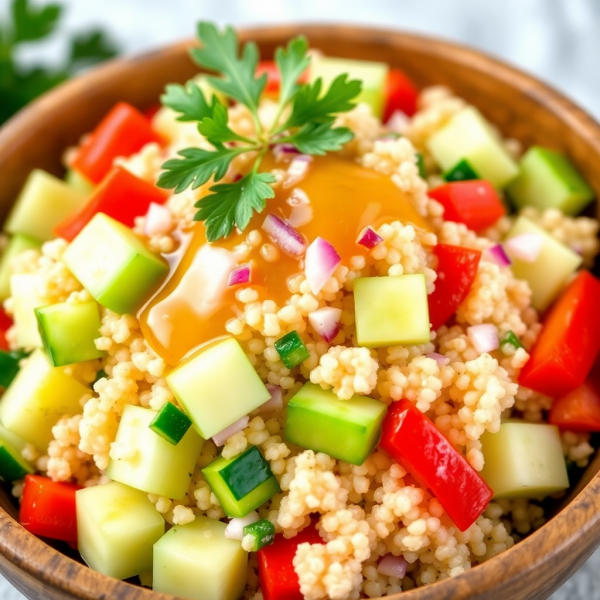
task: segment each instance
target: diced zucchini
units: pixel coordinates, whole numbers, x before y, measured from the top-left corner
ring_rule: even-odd
[[[0,350],[0,388],[7,388],[13,381],[19,371],[19,362],[28,355],[26,353],[20,350],[14,351],[8,351]]]
[[[37,319],[35,313],[35,309],[48,303],[40,296],[40,290],[42,286],[42,279],[40,275],[35,273],[12,274],[10,280],[11,296],[13,300],[13,318],[17,331],[17,343],[19,347],[41,347],[42,343],[38,328]]]
[[[195,427],[205,440],[210,438],[258,407],[270,398],[270,394],[258,375],[238,342],[233,337],[214,344],[196,354],[190,359],[167,375],[167,382],[173,393],[192,421]]]
[[[78,548],[84,561],[95,571],[117,579],[126,579],[153,570],[153,546],[164,534],[165,522],[149,500],[147,494],[117,482],[112,482],[107,484],[87,488],[77,491],[76,496],[78,539]]]
[[[517,207],[532,206],[542,209],[551,208],[556,208],[569,215],[576,215],[590,203],[594,196],[594,191],[583,179],[569,160],[564,154],[545,148],[537,146],[532,146],[521,159],[519,176],[512,182],[507,190],[511,199]]]
[[[257,521],[251,524],[244,526],[243,531],[244,536],[250,535],[254,541],[250,551],[257,552],[262,548],[273,543],[275,535],[275,526],[267,519],[262,519],[264,520]]]
[[[46,242],[54,238],[53,229],[68,216],[77,210],[85,202],[86,194],[71,187],[59,179],[41,170],[35,169],[29,176],[4,226],[6,232],[15,234],[21,233]]]
[[[356,100],[357,103],[364,103],[370,106],[374,115],[380,119],[382,118],[386,89],[386,85],[389,67],[386,63],[348,59],[324,57],[314,61],[310,68],[310,81],[313,82],[320,78],[324,81],[322,89],[326,89],[339,75],[348,74],[348,80],[358,80],[362,82],[362,89]]]
[[[380,435],[382,421],[387,411],[387,406],[383,403],[368,397],[356,395],[348,400],[340,400],[331,390],[323,390],[320,386],[307,382],[292,398],[289,403],[285,428],[285,439],[290,442],[350,463],[360,465],[365,461],[377,443]]]
[[[15,481],[35,472],[34,467],[22,457],[21,453],[22,447],[18,444],[13,444],[14,436],[0,426],[0,479],[9,483]]]
[[[407,345],[427,343],[430,339],[430,328],[426,284],[424,274],[409,274],[398,276],[357,278],[354,283],[355,313],[358,345],[373,348],[395,345]]]
[[[154,560],[153,587],[154,591],[192,600],[239,600],[246,586],[248,554],[243,551],[239,541],[225,538],[225,523],[201,516],[196,518],[191,524],[174,526],[154,545]]]
[[[15,257],[29,250],[39,250],[42,242],[30,236],[22,234],[15,234],[10,240],[8,245],[4,251],[0,260],[0,302],[10,296],[10,278],[11,274],[10,263]]]
[[[182,499],[187,492],[197,459],[204,443],[193,428],[189,430],[179,444],[175,446],[158,435],[149,428],[157,413],[149,409],[131,405],[127,405],[124,410],[115,440],[117,444],[132,448],[133,452],[131,457],[118,460],[110,460],[106,473],[109,478],[145,492],[169,498]]]
[[[100,337],[100,331],[101,322],[97,302],[91,301],[75,304],[64,302],[34,309],[36,315],[44,349],[51,364],[56,367],[103,357],[104,353],[96,348],[94,340]]]
[[[542,497],[568,488],[569,482],[558,428],[552,425],[517,422],[507,422],[502,424],[498,433],[485,432],[481,439],[485,463],[480,475],[493,490],[496,497]]]
[[[279,485],[268,464],[256,446],[253,446],[239,455],[230,459],[219,457],[202,471],[213,492],[218,499],[226,515],[230,517],[243,517],[263,504],[280,491]]]
[[[310,358],[310,354],[299,335],[297,331],[292,331],[281,338],[275,341],[274,346],[286,368],[292,368],[300,364],[309,358]]]
[[[554,238],[543,229],[525,217],[521,216],[516,221],[506,237],[508,239],[525,234],[539,235],[543,242],[537,259],[533,262],[527,262],[512,256],[512,270],[516,278],[527,280],[532,291],[532,306],[542,313],[558,295],[569,277],[582,264],[582,257]]]
[[[0,422],[9,430],[35,446],[40,451],[45,452],[52,438],[52,428],[63,415],[74,415],[81,412],[80,399],[90,390],[72,377],[66,374],[62,368],[56,368],[51,366],[42,350],[35,350],[0,400]]]
[[[510,329],[502,338],[500,341],[500,348],[502,352],[506,354],[511,353],[510,347],[512,348],[512,352],[520,348],[524,348],[520,340],[516,334]]]
[[[518,175],[518,166],[503,146],[502,141],[489,123],[475,107],[467,107],[458,112],[444,127],[431,136],[427,142],[428,147],[436,161],[443,171],[451,170],[460,160],[467,160],[471,166],[483,179],[487,179],[497,188],[503,188]]]
[[[467,160],[461,159],[458,163],[443,175],[443,178],[448,182],[473,180],[480,179],[479,175],[475,171]]]
[[[168,272],[168,265],[164,260],[147,249],[129,228],[102,213],[97,213],[68,247],[64,255],[64,261],[75,276],[94,298],[102,305],[119,314],[133,314]]]
[[[92,192],[94,188],[94,184],[90,181],[83,175],[77,171],[73,169],[69,169],[65,176],[65,182],[69,187],[86,195],[87,196]]]
[[[177,445],[182,439],[193,424],[187,415],[173,404],[168,401],[158,412],[150,424],[150,429],[173,445]]]

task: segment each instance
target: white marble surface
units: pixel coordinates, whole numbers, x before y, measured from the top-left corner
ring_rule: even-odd
[[[544,79],[574,99],[600,120],[600,0],[505,0],[498,2],[478,0],[305,0],[167,0],[61,0],[68,8],[62,34],[98,23],[109,29],[126,53],[136,53],[193,35],[195,22],[200,18],[238,25],[272,24],[290,22],[344,22],[402,29],[434,35],[462,42],[500,57]],[[553,595],[551,600],[592,600],[600,598],[600,551],[598,551],[575,576]],[[25,60],[56,60],[64,50],[64,35],[40,50],[25,53]],[[22,596],[0,577],[0,600],[22,600]],[[0,24],[4,19],[10,0],[0,0]]]

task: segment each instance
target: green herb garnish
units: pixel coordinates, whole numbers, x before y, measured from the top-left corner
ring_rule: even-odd
[[[197,35],[203,47],[191,50],[192,59],[201,67],[219,74],[208,78],[208,83],[217,91],[248,108],[257,134],[251,138],[238,135],[228,127],[228,106],[215,97],[209,101],[195,82],[169,85],[161,99],[162,103],[179,113],[180,121],[197,121],[199,131],[214,149],[187,148],[179,152],[180,157],[166,162],[157,186],[180,193],[189,187],[196,189],[210,180],[217,182],[225,177],[233,159],[248,152],[255,153],[254,162],[248,173],[237,181],[213,185],[209,190],[213,193],[198,201],[195,221],[205,221],[207,240],[212,242],[229,235],[234,226],[243,232],[255,212],[263,212],[267,199],[275,197],[271,184],[275,182],[273,174],[259,172],[261,160],[272,145],[280,143],[292,144],[302,153],[314,155],[340,150],[354,136],[347,127],[333,127],[336,115],[351,110],[361,89],[360,81],[349,81],[346,74],[338,76],[325,91],[321,79],[301,86],[297,82],[310,63],[307,40],[302,36],[291,40],[286,48],[278,48],[274,59],[282,79],[276,119],[269,131],[262,127],[258,114],[259,101],[267,81],[266,74],[256,77],[256,70],[260,57],[256,44],[249,42],[240,51],[238,38],[233,28],[228,27],[221,33],[213,23],[199,22]]]

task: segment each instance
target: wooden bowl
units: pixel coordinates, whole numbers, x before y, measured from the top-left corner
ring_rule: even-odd
[[[507,135],[520,139],[526,146],[537,142],[566,152],[600,196],[600,126],[563,96],[531,77],[475,51],[449,43],[402,33],[355,27],[314,26],[293,26],[246,30],[241,33],[242,40],[255,39],[265,57],[272,56],[274,48],[300,32],[306,34],[312,45],[330,55],[384,61],[405,71],[421,86],[443,83],[474,104]],[[125,100],[141,108],[153,105],[167,82],[188,80],[196,71],[187,55],[188,42],[139,57],[115,61],[56,89],[24,110],[0,131],[0,219],[4,217],[31,169],[39,167],[60,175],[62,171],[60,158],[63,150],[92,128],[117,100]],[[600,464],[597,456],[560,512],[535,533],[508,551],[458,577],[391,597],[406,600],[533,600],[544,600],[583,563],[600,542],[600,476],[596,475]],[[0,571],[30,599],[73,600],[168,600],[173,598],[101,576],[30,535],[15,522],[16,509],[3,491],[0,500]]]

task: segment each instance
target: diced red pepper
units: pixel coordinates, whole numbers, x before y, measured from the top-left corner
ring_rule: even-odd
[[[259,62],[256,71],[256,75],[259,76],[266,72],[267,76],[267,81],[264,92],[268,94],[275,95],[279,94],[281,83],[281,77],[275,61],[264,60]],[[303,84],[308,81],[308,70],[305,70],[298,80],[298,83]]]
[[[6,339],[6,334],[8,330],[13,324],[12,320],[4,311],[0,306],[0,350],[8,350],[9,348],[8,343]]]
[[[99,183],[109,171],[115,158],[119,156],[127,157],[137,152],[145,145],[151,142],[162,144],[164,140],[152,130],[149,120],[140,112],[132,106],[124,102],[120,102],[111,110],[78,149],[77,153],[70,167],[83,175],[93,183]]]
[[[62,482],[55,482],[46,477],[35,475],[26,475],[19,516],[19,521],[23,527],[32,533],[43,537],[65,541],[71,544],[77,544],[76,491],[81,488],[75,484]]]
[[[153,118],[161,108],[161,105],[158,103],[152,105],[145,109],[144,113],[143,113],[146,119],[151,122]]]
[[[483,512],[493,496],[493,492],[486,483],[425,415],[419,411],[413,403],[407,400],[402,400],[392,404],[382,424],[382,435],[380,444],[386,452],[409,472],[419,484],[431,491],[460,530],[464,531],[470,527]]]
[[[412,81],[401,71],[397,69],[389,69],[386,85],[386,97],[383,115],[383,123],[387,122],[395,111],[399,110],[403,112],[408,116],[413,116],[417,110],[417,106],[418,90]]]
[[[428,195],[444,206],[444,219],[464,224],[470,229],[477,232],[491,226],[500,218],[505,215],[505,209],[495,189],[487,180],[471,180],[446,183],[429,191]]]
[[[549,423],[570,431],[582,431],[587,432],[600,431],[600,379],[597,374],[591,376],[579,387],[566,395],[554,400],[549,415]]]
[[[54,231],[56,235],[69,241],[73,240],[94,215],[100,212],[109,216],[129,227],[133,227],[135,217],[145,215],[151,203],[163,204],[167,197],[166,192],[147,182],[135,176],[125,169],[118,167],[114,167],[100,185],[95,188],[89,199],[79,210],[57,226]]]
[[[298,578],[293,566],[293,560],[299,545],[303,543],[320,544],[324,543],[315,526],[312,524],[294,537],[287,540],[279,533],[275,538],[274,543],[263,548],[257,553],[259,577],[264,600],[304,600],[300,590]]]
[[[476,275],[481,256],[481,251],[477,250],[444,244],[438,244],[434,251],[438,258],[437,278],[435,282],[435,291],[428,296],[429,317],[434,331],[447,322],[467,296],[474,280]]]
[[[600,297],[600,281],[586,271],[581,271],[565,290],[549,311],[544,321],[540,335],[530,354],[530,358],[520,373],[519,384],[554,398],[559,398],[568,394],[583,384],[591,369],[600,351],[600,313],[597,302]]]

